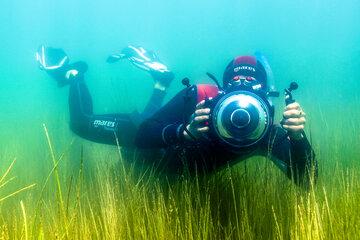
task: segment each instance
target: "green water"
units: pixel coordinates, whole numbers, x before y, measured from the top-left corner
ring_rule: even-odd
[[[95,113],[131,112],[136,109],[141,111],[150,95],[153,83],[151,77],[125,61],[111,65],[104,63],[107,55],[119,50],[128,44],[141,45],[156,52],[175,74],[176,78],[168,91],[167,100],[181,89],[181,79],[186,76],[194,83],[210,82],[204,73],[210,71],[220,78],[227,63],[236,55],[251,54],[258,50],[263,52],[268,58],[273,70],[277,89],[281,90],[294,80],[301,85],[295,96],[308,114],[307,132],[311,132],[313,144],[322,166],[328,164],[327,159],[334,151],[343,152],[345,157],[339,161],[356,160],[358,153],[355,144],[359,137],[358,123],[360,110],[357,106],[359,101],[360,59],[360,40],[359,21],[360,1],[353,0],[279,1],[229,1],[188,1],[158,1],[114,1],[69,1],[26,1],[0,1],[0,68],[1,76],[0,99],[0,168],[5,167],[13,158],[17,158],[16,170],[22,177],[48,171],[48,152],[42,124],[46,124],[51,134],[57,151],[64,151],[75,137],[75,143],[69,151],[78,154],[80,146],[94,146],[89,142],[78,138],[68,129],[67,87],[59,89],[53,80],[39,70],[33,55],[40,44],[63,48],[73,61],[83,60],[90,64],[86,79],[94,100]],[[101,161],[101,157],[88,151],[87,158],[91,161]],[[277,102],[277,119],[281,114],[284,100],[280,98]],[[98,146],[111,154],[113,147]],[[337,148],[329,148],[335,144]]]

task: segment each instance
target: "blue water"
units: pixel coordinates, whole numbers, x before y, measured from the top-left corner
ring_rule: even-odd
[[[143,1],[114,0],[94,1],[47,1],[43,0],[31,1],[0,1],[0,69],[1,73],[0,104],[1,113],[0,124],[0,166],[14,157],[18,157],[20,162],[19,168],[24,169],[41,164],[47,153],[42,124],[46,123],[53,135],[55,144],[62,150],[75,137],[68,128],[67,87],[59,89],[51,79],[37,68],[33,55],[40,44],[63,48],[72,60],[84,60],[90,65],[86,78],[94,100],[95,113],[130,112],[135,109],[141,110],[151,93],[152,81],[147,74],[135,68],[126,61],[111,65],[104,63],[107,55],[117,51],[129,44],[141,45],[156,52],[175,74],[176,78],[168,91],[167,100],[181,89],[181,78],[188,76],[193,83],[211,82],[204,73],[210,71],[220,78],[227,63],[236,55],[249,54],[260,51],[266,55],[272,67],[277,88],[281,90],[294,80],[300,84],[296,97],[308,114],[309,122],[308,127],[313,133],[315,144],[318,148],[331,142],[333,129],[341,133],[340,140],[357,130],[356,124],[349,128],[339,129],[347,126],[344,122],[350,119],[359,119],[358,103],[359,99],[360,61],[360,37],[359,24],[360,1],[353,0],[275,1],[213,0],[185,1]],[[283,107],[283,98],[277,101],[279,117]]]

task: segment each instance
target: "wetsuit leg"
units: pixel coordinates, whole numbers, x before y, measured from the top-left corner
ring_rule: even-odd
[[[109,114],[97,115],[93,114],[93,105],[91,96],[82,76],[80,76],[71,83],[69,97],[70,119],[70,125],[73,132],[86,139],[100,143],[111,144],[116,144],[116,138],[117,136],[120,146],[134,146],[134,139],[139,125],[145,119],[149,117],[160,108],[166,92],[155,89],[143,113],[139,114],[140,113],[125,114],[121,113],[117,114]]]
[[[144,110],[140,115],[140,122],[141,124],[144,120],[149,118],[150,117],[161,108],[166,92],[158,89],[154,88],[151,96]]]

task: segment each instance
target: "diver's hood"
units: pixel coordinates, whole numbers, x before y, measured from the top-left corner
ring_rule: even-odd
[[[212,109],[211,118],[209,123],[213,137],[222,145],[233,151],[239,151],[248,149],[256,146],[268,133],[273,122],[274,108],[264,93],[239,88],[241,89],[236,90],[220,95],[218,99],[214,102]]]

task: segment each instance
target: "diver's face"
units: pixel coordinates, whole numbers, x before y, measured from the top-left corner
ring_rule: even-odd
[[[242,86],[246,87],[250,87],[254,90],[258,90],[263,88],[263,87],[262,83],[255,78],[251,76],[238,75],[234,77],[233,78],[229,83],[229,87]]]

